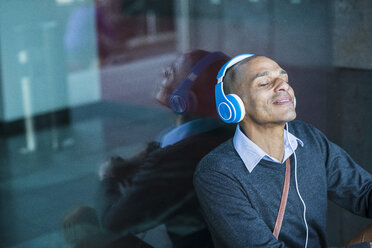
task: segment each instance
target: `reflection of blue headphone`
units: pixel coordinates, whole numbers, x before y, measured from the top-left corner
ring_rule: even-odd
[[[190,91],[193,85],[196,80],[206,68],[214,62],[220,59],[229,59],[226,55],[221,52],[214,52],[206,55],[195,64],[192,68],[189,74],[180,85],[169,97],[169,104],[173,111],[180,114],[190,111],[194,109],[196,105],[195,100],[196,102],[195,96],[190,95]]]
[[[220,117],[224,122],[229,123],[237,123],[244,119],[245,114],[245,110],[244,105],[240,97],[235,94],[231,94],[225,95],[223,88],[223,79],[227,70],[231,67],[243,60],[254,55],[255,54],[244,54],[237,56],[232,59],[223,66],[218,73],[217,78],[218,81],[215,87],[215,94],[217,111]]]

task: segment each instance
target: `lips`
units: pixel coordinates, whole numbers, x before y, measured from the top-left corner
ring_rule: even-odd
[[[292,98],[289,96],[287,97],[281,97],[277,99],[273,102],[273,104],[280,105],[293,104]]]

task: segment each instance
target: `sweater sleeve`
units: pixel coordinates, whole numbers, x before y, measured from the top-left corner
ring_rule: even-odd
[[[133,232],[135,233],[147,230],[160,224],[168,217],[183,206],[186,202],[190,202],[196,197],[192,187],[192,178],[194,171],[191,165],[197,163],[190,159],[180,159],[175,152],[169,152],[169,150],[159,149],[148,156],[135,175],[130,186],[122,186],[117,178],[107,178],[101,181],[97,189],[96,196],[96,206],[101,224],[104,228],[113,232],[118,232],[122,233]]]
[[[130,232],[138,233],[149,229],[161,224],[163,219],[168,216],[181,206],[187,200],[191,199],[192,193],[180,194],[179,192],[171,193],[167,187],[166,183],[150,184],[146,183],[138,187],[120,189],[120,183],[114,178],[103,179],[97,191],[97,201],[96,205],[98,212],[101,225],[106,229],[113,232],[119,232],[123,234]],[[173,195],[177,193],[177,196]]]
[[[199,171],[194,175],[194,186],[206,220],[216,248],[223,247],[231,247],[235,248],[244,247],[285,247],[284,243],[278,240],[273,236],[272,232],[260,217],[257,212],[249,203],[245,194],[237,181],[225,174],[215,171]]]
[[[356,163],[345,151],[335,144],[329,141],[328,141],[326,166],[327,176],[327,180],[328,198],[338,205],[360,216],[372,218],[372,175]]]

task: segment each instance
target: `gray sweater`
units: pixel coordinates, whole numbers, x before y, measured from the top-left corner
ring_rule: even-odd
[[[285,172],[285,164],[279,164],[261,160],[250,174],[234,148],[232,138],[219,146],[205,157],[199,164],[194,175],[194,186],[216,248],[223,247],[304,247],[306,230],[303,219],[303,206],[297,194],[295,186],[294,157],[291,155],[291,179],[287,205],[281,231],[278,240],[272,235],[280,203]],[[297,121],[289,122],[289,131],[304,142],[304,147],[299,146],[296,151],[298,166],[297,172],[299,189],[307,208],[306,218],[309,226],[309,236],[308,247],[327,247],[325,234],[327,207],[327,197],[340,206],[360,216],[372,218],[372,176],[352,160],[348,154],[338,146],[330,141],[317,129],[307,124]],[[352,247],[370,247],[367,242]]]

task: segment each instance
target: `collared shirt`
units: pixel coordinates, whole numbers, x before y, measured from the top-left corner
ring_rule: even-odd
[[[253,172],[252,171],[260,161],[262,159],[278,163],[282,163],[274,158],[270,156],[258,146],[247,137],[241,130],[239,125],[237,125],[236,131],[233,139],[234,147],[237,152],[244,163],[249,172]],[[283,129],[284,135],[284,153],[283,164],[293,153],[292,149],[288,142],[289,138],[289,140],[294,150],[296,150],[299,143],[303,148],[303,142],[295,136],[288,132],[288,139],[287,138],[287,131]]]
[[[160,138],[160,143],[162,148],[167,146],[172,145],[189,137],[205,132],[207,132],[220,126],[221,126],[221,122],[218,120],[210,118],[202,118],[194,120],[185,123],[175,128],[168,132]]]

